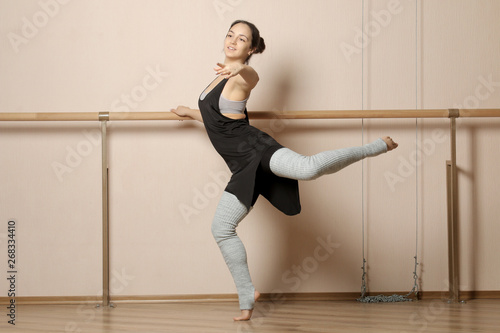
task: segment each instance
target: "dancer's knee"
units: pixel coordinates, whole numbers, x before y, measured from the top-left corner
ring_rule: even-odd
[[[226,238],[231,234],[231,230],[228,229],[230,228],[225,227],[223,223],[214,219],[211,226],[211,230],[213,237],[217,243]]]
[[[241,220],[246,216],[248,212],[246,208],[234,195],[227,192],[224,192],[211,225],[211,231],[214,238],[218,243],[222,240],[237,237],[236,228]]]
[[[314,156],[308,156],[300,155],[300,158],[296,159],[296,168],[294,171],[295,176],[297,180],[308,181],[315,180],[321,176],[321,169]]]
[[[309,165],[308,168],[304,169],[300,175],[300,176],[299,180],[307,181],[311,181],[316,179],[320,177],[321,175],[320,169],[312,165]]]
[[[220,233],[218,228],[215,224],[215,221],[213,221],[211,227],[211,232],[213,237],[217,242],[217,240],[220,236]]]
[[[233,223],[224,219],[221,219],[216,217],[213,221],[211,227],[211,231],[214,238],[217,243],[230,238],[237,237],[236,228],[237,223]]]

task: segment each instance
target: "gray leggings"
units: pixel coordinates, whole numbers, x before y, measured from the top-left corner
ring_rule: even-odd
[[[253,310],[255,289],[252,283],[248,267],[246,251],[243,244],[237,235],[236,228],[240,222],[249,212],[245,206],[231,193],[223,192],[222,196],[216,210],[212,225],[212,233],[222,253],[224,259],[231,273],[237,289],[241,310]],[[367,157],[376,156],[388,150],[384,140],[379,139],[371,143],[363,146],[322,152],[312,156],[305,156],[298,154],[287,148],[281,148],[272,155],[270,162],[271,171],[275,174],[282,177],[300,180],[312,180],[326,174],[331,174]]]

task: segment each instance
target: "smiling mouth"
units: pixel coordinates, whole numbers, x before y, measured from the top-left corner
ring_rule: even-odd
[[[237,49],[230,47],[227,48],[230,50],[234,51]]]

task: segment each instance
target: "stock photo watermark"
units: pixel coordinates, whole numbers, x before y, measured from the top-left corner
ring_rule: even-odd
[[[396,191],[396,185],[399,183],[403,183],[416,172],[418,166],[420,166],[423,162],[423,155],[430,156],[434,154],[437,146],[447,141],[449,137],[442,129],[437,129],[432,132],[431,137],[424,139],[422,143],[418,142],[416,144],[416,148],[406,156],[398,156],[399,163],[397,167],[397,173],[390,171],[385,171],[384,174],[385,179],[392,193]]]
[[[159,64],[155,67],[149,66],[145,68],[146,73],[143,77],[140,83],[131,88],[129,93],[123,93],[115,100],[111,104],[111,112],[128,112],[139,107],[141,102],[145,101],[151,92],[158,88],[169,74],[167,72],[163,72]],[[86,130],[82,131],[84,138],[77,143],[76,146],[66,146],[66,154],[63,162],[55,161],[51,163],[52,168],[59,182],[64,182],[64,176],[71,173],[82,164],[84,158],[92,154],[95,148],[101,144],[101,133],[98,129],[90,131]]]
[[[424,332],[428,329],[430,324],[436,321],[437,317],[445,311],[446,307],[442,300],[433,299],[430,304],[424,307],[419,307],[418,310],[412,313],[409,318],[408,323],[411,327],[418,327],[417,332]],[[399,333],[409,333],[406,331],[402,331]]]
[[[83,304],[78,306],[76,313],[77,316],[75,316],[77,320],[69,322],[66,324],[64,332],[73,332],[80,333],[84,332],[81,327],[81,325],[92,321],[96,318],[98,311],[101,311],[100,308],[89,304]],[[125,271],[125,267],[120,270],[122,271],[114,270],[111,271],[110,288],[110,293],[120,293],[128,286],[130,282],[135,280],[135,276],[128,275]],[[97,296],[102,296],[102,290],[96,295]]]
[[[421,143],[417,142],[417,148],[410,153],[407,157],[402,156],[398,156],[399,163],[397,168],[397,172],[385,171],[384,176],[388,185],[392,192],[395,192],[397,183],[403,183],[416,172],[417,167],[421,165],[423,161],[423,155],[430,156],[434,154],[437,146],[449,140],[449,137],[443,130],[437,129],[432,132],[431,138],[427,138]],[[477,85],[474,89],[474,93],[468,96],[459,104],[454,104],[454,108],[460,109],[462,108],[471,109],[475,109],[479,108],[480,104],[490,98],[500,86],[500,81],[494,81],[491,73],[487,77],[479,76]]]
[[[46,27],[52,19],[56,17],[60,12],[62,7],[68,4],[72,0],[42,0],[38,2],[39,10],[34,13],[31,17],[24,16],[21,20],[21,24],[20,33],[10,32],[8,33],[7,37],[15,53],[19,53],[21,45],[26,45],[38,35],[42,29]]]
[[[409,316],[408,321],[409,326],[414,327],[412,328],[418,327],[417,332],[426,332],[432,324],[439,320],[439,316],[446,312],[450,307],[449,296],[452,296],[447,293],[443,293],[442,297],[439,299],[433,299],[429,304],[424,307],[418,307],[418,309]],[[449,290],[449,281],[444,279],[443,283],[446,289]],[[460,285],[459,289],[463,290],[468,286],[464,285]],[[402,331],[399,333],[408,333],[408,331]],[[413,329],[412,332],[416,332]]]
[[[294,265],[282,274],[282,282],[290,287],[287,287],[292,291],[297,291],[302,283],[310,278],[311,274],[315,273],[318,269],[321,262],[328,260],[335,250],[339,248],[342,244],[338,243],[332,242],[332,236],[329,235],[324,239],[318,236],[316,240],[318,244],[315,248],[312,256],[309,256],[303,259],[302,263],[298,265]]]
[[[59,182],[63,182],[65,174],[70,174],[77,168],[81,165],[85,157],[91,155],[94,150],[94,148],[99,146],[101,142],[101,135],[100,131],[96,129],[91,131],[87,130],[82,131],[82,133],[85,138],[78,142],[75,147],[68,145],[66,147],[66,155],[64,161],[62,162],[55,161],[51,163],[52,168]]]
[[[16,232],[16,221],[12,219],[7,222],[6,234],[7,244],[7,268],[6,272],[8,284],[7,295],[9,298],[9,303],[7,307],[7,312],[8,324],[14,326],[16,325],[16,304],[17,282],[18,273],[17,266],[18,264],[16,256],[17,251]]]
[[[221,192],[227,185],[231,177],[230,173],[227,169],[226,171],[210,172],[209,175],[212,181],[204,185],[201,190],[198,188],[193,188],[193,197],[190,204],[182,203],[179,206],[179,210],[184,220],[187,224],[191,223],[192,217],[198,215],[209,206],[210,200],[220,196]]]
[[[131,88],[129,93],[122,93],[120,97],[113,101],[111,105],[111,111],[129,112],[130,111],[138,108],[139,104],[147,99],[150,93],[159,87],[169,75],[168,71],[164,73],[158,64],[155,68],[151,66],[146,67],[146,73],[143,77],[140,84],[136,85],[132,88]]]
[[[193,190],[193,196],[190,203],[180,203],[178,206],[179,211],[185,223],[189,224],[192,222],[192,218],[198,215],[209,206],[211,200],[218,198],[227,185],[231,177],[231,173],[228,169],[224,171],[214,172],[209,172],[209,176],[211,181],[200,188],[196,186]],[[269,122],[269,126],[262,130],[272,136],[283,131],[289,123],[289,120],[276,117]],[[248,146],[255,146],[255,154],[250,154],[249,159],[250,161],[254,156],[255,158],[260,146],[256,143],[262,138],[256,137],[258,138],[251,138],[247,141],[242,142],[239,147],[239,150],[243,150]],[[262,146],[260,147],[264,148],[267,146]],[[275,108],[273,111],[277,111]]]
[[[231,12],[233,12],[235,8],[245,1],[243,0],[214,0],[213,3],[214,8],[217,14],[221,20],[224,20],[225,18],[226,13]]]
[[[359,27],[354,27],[354,31],[355,33],[352,44],[343,41],[340,45],[340,49],[348,63],[351,63],[353,55],[361,54],[362,50],[365,48],[382,32],[383,28],[387,28],[390,24],[394,16],[400,14],[403,10],[400,0],[390,0],[387,5],[387,9],[382,9],[378,11],[372,11],[370,14],[371,18],[367,24],[365,24],[363,30]]]
[[[480,107],[480,102],[485,101],[491,97],[491,95],[495,93],[496,89],[500,87],[500,81],[493,81],[493,74],[488,74],[490,75],[486,78],[482,75],[478,77],[478,83],[474,89],[474,93],[466,97],[461,104],[455,104],[454,108],[460,109],[463,108],[472,109],[476,109]]]
[[[316,237],[317,244],[313,251],[312,255],[305,257],[299,265],[294,264],[282,274],[281,279],[282,282],[288,290],[293,292],[298,290],[303,282],[307,281],[319,268],[322,263],[327,261],[334,253],[336,249],[340,248],[341,244],[332,241],[332,235],[324,237]],[[270,294],[270,298],[268,302],[261,302],[254,311],[256,315],[252,320],[252,326],[250,327],[239,325],[237,332],[252,332],[255,327],[264,324],[265,318],[273,313],[279,305],[286,301],[286,296],[285,291],[278,289],[273,289]]]

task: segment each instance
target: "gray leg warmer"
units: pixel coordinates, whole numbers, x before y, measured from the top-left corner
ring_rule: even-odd
[[[212,225],[212,233],[221,251],[225,261],[231,273],[236,286],[239,298],[240,310],[251,310],[254,306],[254,293],[255,289],[252,283],[248,267],[246,250],[235,230],[239,223],[248,213],[247,208],[232,194],[224,191],[218,205]]]
[[[387,144],[380,138],[372,143],[359,147],[346,148],[322,152],[312,156],[304,156],[294,152],[287,148],[282,148],[276,151],[272,156],[270,160],[270,169],[277,176],[299,180],[312,180],[326,174],[334,173],[350,165],[367,157],[371,157],[376,156],[387,151]]]

